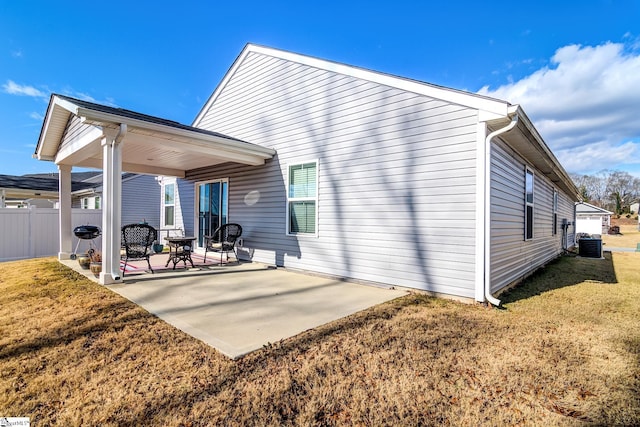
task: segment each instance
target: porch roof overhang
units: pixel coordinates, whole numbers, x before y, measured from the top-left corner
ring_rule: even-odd
[[[126,172],[184,177],[187,171],[229,162],[259,166],[275,155],[275,150],[220,134],[156,117],[118,108],[93,103],[57,94],[52,94],[34,155],[39,160],[52,161],[59,165],[93,168],[103,168],[103,151],[101,145],[105,132],[117,132],[121,125],[126,125],[127,132],[123,141],[122,170]]]
[[[509,114],[505,117],[500,119],[487,121],[487,125],[491,131],[502,128],[509,124],[515,114],[518,116],[518,122],[515,129],[500,136],[507,144],[551,180],[557,186],[574,198],[574,202],[579,200],[579,192],[569,175],[549,148],[535,128],[530,120],[523,110],[519,105],[511,105],[509,108]]]

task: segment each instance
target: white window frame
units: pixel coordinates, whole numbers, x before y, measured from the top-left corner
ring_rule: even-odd
[[[230,208],[229,204],[230,186],[230,181],[228,177],[226,178],[219,178],[203,181],[199,181],[194,184],[194,223],[195,234],[198,238],[197,244],[200,249],[205,247],[201,245],[200,236],[200,222],[199,218],[200,204],[200,186],[212,183],[220,183],[221,185],[226,184],[226,193],[221,201],[226,205],[226,224],[231,222],[229,215]]]
[[[527,167],[525,169],[524,201],[524,241],[532,240],[535,236],[535,175],[533,171]],[[531,201],[528,200],[528,196],[529,192],[527,183],[529,174],[531,177]],[[531,209],[531,219],[528,218],[528,213],[530,207]],[[529,235],[529,225],[531,229],[531,235]]]
[[[84,209],[89,209],[89,197],[85,197],[81,199],[81,208]]]
[[[313,160],[291,162],[287,164],[286,189],[286,234],[290,236],[303,237],[318,237],[318,215],[319,205],[318,201],[319,197],[319,163],[318,159],[311,159]],[[297,166],[314,163],[315,165],[316,181],[315,196],[311,197],[290,197],[290,188],[291,168]],[[303,201],[311,202],[311,201],[315,203],[315,214],[314,233],[294,232],[291,231],[291,221],[290,217],[291,213],[291,204],[295,202],[305,202]]]
[[[94,209],[98,210],[101,209],[101,196],[95,196],[93,201],[94,203]]]
[[[553,194],[553,198],[552,205],[553,203],[552,212],[552,233],[554,236],[557,235],[558,223],[558,191],[554,188]]]
[[[175,227],[176,219],[176,182],[171,182],[169,183],[163,183],[162,190],[162,217],[163,227]],[[166,192],[169,185],[173,188],[173,203],[166,203]],[[167,223],[167,219],[166,210],[167,207],[173,207],[173,216],[171,224]]]

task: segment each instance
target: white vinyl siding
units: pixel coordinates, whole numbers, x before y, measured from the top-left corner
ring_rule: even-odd
[[[473,298],[475,285],[475,223],[477,110],[356,78],[256,53],[250,53],[220,90],[211,106],[197,126],[276,149],[278,155],[260,168],[227,164],[188,172],[187,178],[196,181],[228,175],[230,180],[229,215],[243,226],[244,253],[257,261],[356,279],[409,287]],[[318,159],[321,166],[318,182],[317,229],[319,238],[311,239],[287,235],[287,167],[303,159]]]
[[[147,175],[134,175],[123,179],[122,186],[122,225],[137,223],[144,221],[155,228],[160,228],[161,191],[162,189],[155,176]]]
[[[521,157],[499,140],[492,145],[491,177],[491,290],[495,292],[515,281],[520,279],[562,253],[563,247],[570,247],[574,245],[575,228],[571,226],[567,228],[567,235],[553,235],[553,197],[556,190],[550,181],[540,173],[534,173],[533,190],[533,234],[531,239],[523,240],[523,229],[526,234],[526,210],[522,207],[526,202],[526,163]],[[558,220],[561,225],[564,218],[570,223],[573,221],[574,201],[563,192],[558,192]]]
[[[72,114],[67,124],[65,130],[62,137],[61,145],[59,150],[63,150],[69,145],[81,139],[86,135],[91,132],[96,130],[97,128],[94,126],[83,123],[81,118]]]

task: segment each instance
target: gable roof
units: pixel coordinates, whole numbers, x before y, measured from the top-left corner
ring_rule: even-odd
[[[499,136],[555,184],[578,201],[578,191],[568,174],[544,141],[520,105],[478,94],[441,86],[353,66],[254,44],[247,44],[235,61],[193,122],[193,126],[199,126],[208,111],[222,93],[238,69],[249,55],[256,54],[263,55],[353,77],[441,100],[477,110],[479,121],[486,123],[489,132],[505,127],[510,123],[513,117],[517,115],[519,120],[514,130]]]
[[[50,178],[26,176],[0,175],[0,190],[4,190],[7,198],[58,198],[59,181],[55,178]],[[92,188],[97,184],[81,182],[72,182],[72,192],[80,191]]]
[[[91,171],[89,172],[71,172],[71,178],[72,182],[81,182],[88,181],[97,176],[102,174],[98,171]],[[57,172],[51,172],[49,173],[44,173],[28,174],[22,175],[23,177],[44,178],[49,178],[58,180],[58,176],[59,176]]]
[[[128,110],[94,103],[57,94],[52,94],[34,154],[37,159],[42,160],[54,161],[59,164],[93,168],[102,168],[102,151],[101,142],[106,131],[116,132],[125,124],[127,129],[123,146],[123,171],[163,175],[184,176],[187,170],[229,162],[234,162],[251,165],[258,165],[271,158],[276,153],[272,149],[233,138],[219,133],[193,127],[173,121]],[[79,131],[67,134],[71,123],[75,117]]]
[[[604,209],[590,204],[585,202],[575,203],[576,209],[576,213],[579,214],[602,215],[613,215],[613,212]]]

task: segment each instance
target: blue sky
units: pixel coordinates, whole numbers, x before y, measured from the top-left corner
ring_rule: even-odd
[[[50,93],[59,93],[190,124],[247,42],[256,43],[468,91],[483,93],[521,105],[568,172],[591,174],[603,169],[623,170],[640,177],[640,0],[530,1],[362,1],[247,1],[239,2],[189,1],[111,1],[105,2],[0,0],[0,174],[16,175],[56,171],[55,164],[32,159]]]

